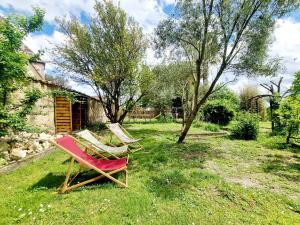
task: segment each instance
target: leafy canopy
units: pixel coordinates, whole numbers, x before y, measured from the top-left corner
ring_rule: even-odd
[[[75,17],[71,20],[61,19],[58,20],[61,30],[66,36],[66,42],[56,47],[54,54],[58,56],[56,62],[62,69],[73,74],[73,78],[79,82],[91,86],[103,104],[106,115],[112,122],[121,122],[126,114],[139,99],[144,95],[145,87],[144,83],[149,74],[141,63],[145,50],[147,46],[147,42],[143,35],[142,30],[134,19],[126,15],[125,11],[119,7],[114,5],[111,1],[96,2],[94,8],[96,12],[95,16],[89,18],[90,22],[87,24],[81,24]],[[124,106],[123,114],[119,109]]]
[[[7,103],[8,96],[10,92],[16,88],[23,82],[26,80],[26,67],[29,62],[34,59],[37,59],[37,55],[28,56],[23,50],[22,45],[22,40],[30,33],[36,31],[41,30],[43,22],[44,12],[41,8],[33,8],[34,15],[29,17],[17,16],[13,16],[6,18],[1,18],[0,21],[0,85],[0,100],[3,106]]]
[[[268,47],[271,41],[271,36],[274,26],[275,20],[295,9],[299,6],[299,0],[224,0],[204,0],[200,1],[188,0],[178,0],[174,13],[159,24],[155,31],[156,35],[155,44],[159,52],[169,49],[177,49],[189,60],[192,66],[192,71],[191,76],[193,80],[193,107],[179,138],[178,142],[182,143],[188,131],[200,108],[206,101],[214,89],[220,78],[225,72],[229,71],[233,72],[237,75],[270,75],[275,73],[279,68],[278,59],[269,59],[267,53]],[[212,82],[208,84],[208,76],[212,74]],[[216,69],[211,70],[212,66]]]
[[[38,90],[29,90],[25,92],[25,98],[21,101],[21,105],[16,105],[12,102],[9,101],[9,97],[14,90],[24,88],[24,85],[27,79],[27,64],[32,61],[38,59],[39,54],[31,55],[27,55],[23,47],[22,42],[29,33],[36,31],[41,30],[44,16],[44,10],[37,8],[33,8],[33,15],[28,17],[18,16],[12,16],[5,18],[0,18],[0,136],[5,135],[9,129],[18,130],[24,130],[26,127],[26,115],[30,113],[35,103],[43,94]]]

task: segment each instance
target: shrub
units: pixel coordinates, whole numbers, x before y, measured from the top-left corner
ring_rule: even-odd
[[[106,129],[106,127],[105,123],[99,122],[95,122],[97,123],[91,123],[87,125],[87,128],[93,131],[101,131]]]
[[[174,120],[173,116],[172,115],[168,113],[169,114],[164,115],[160,114],[156,117],[155,117],[158,123],[159,122],[163,122],[161,123],[168,122],[173,122]]]
[[[43,93],[38,89],[31,89],[33,90],[29,90],[25,91],[25,98],[21,100],[21,105],[14,105],[13,107],[17,108],[19,110],[11,110],[12,106],[11,104],[11,108],[7,106],[0,106],[0,137],[5,135],[8,134],[8,130],[11,129],[14,131],[26,131],[30,129],[30,127],[27,123],[27,118],[26,116],[31,113],[35,104],[43,95]]]
[[[256,140],[259,132],[259,122],[257,116],[250,113],[243,113],[239,115],[237,123],[233,126],[232,131],[232,137],[236,139],[251,140]]]
[[[207,131],[218,132],[220,130],[220,126],[216,124],[204,122],[199,121],[196,121],[193,123],[193,127],[198,128],[202,128],[202,129]]]
[[[218,132],[220,129],[219,125],[211,123],[207,123],[203,124],[203,129],[207,131]]]
[[[232,108],[227,104],[219,100],[212,100],[214,101],[210,101],[204,106],[203,111],[203,116],[205,121],[210,122],[215,124],[224,125],[224,126],[229,124],[229,122],[233,119],[234,115],[234,112]]]

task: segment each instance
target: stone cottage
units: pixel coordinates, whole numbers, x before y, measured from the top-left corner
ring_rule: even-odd
[[[76,102],[73,103],[68,99],[62,96],[54,96],[56,97],[47,96],[40,99],[36,103],[32,112],[28,117],[28,122],[34,126],[56,133],[65,133],[70,132],[84,128],[88,124],[100,122],[104,122],[107,120],[101,103],[97,98],[89,96],[85,94],[53,83],[45,79],[45,67],[46,63],[42,61],[36,61],[28,65],[28,75],[31,81],[27,88],[38,88],[45,92],[49,92],[54,89],[59,89],[68,91],[76,94]],[[32,54],[31,50],[25,46],[24,49],[28,54]],[[17,93],[19,99],[21,99],[24,92]]]

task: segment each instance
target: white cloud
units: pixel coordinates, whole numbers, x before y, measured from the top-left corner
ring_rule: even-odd
[[[282,84],[282,89],[283,91],[289,88],[294,78],[293,76],[296,71],[300,70],[300,22],[295,21],[291,18],[287,18],[283,19],[279,19],[276,23],[274,33],[273,32],[274,41],[270,48],[270,56],[282,58],[282,65],[287,69],[282,73],[277,75],[277,77],[268,77],[250,78],[242,77],[235,83],[229,86],[231,89],[239,93],[243,86],[247,84],[257,85],[262,93],[266,93],[266,90],[260,87],[259,84],[264,83],[269,83],[271,80],[277,82],[282,75],[284,78]]]
[[[2,0],[0,4],[3,8],[8,8],[12,7],[15,11],[28,13],[32,11],[32,6],[38,6],[46,10],[45,20],[49,22],[49,23],[53,23],[55,18],[55,17],[68,16],[72,15],[79,16],[81,11],[87,12],[91,12],[93,7],[94,1],[92,0],[78,0],[74,1],[68,0],[29,0],[31,1],[17,0],[12,1],[10,0]]]
[[[291,17],[286,19],[279,19],[276,23],[276,28],[274,32],[275,41],[271,48],[271,55],[278,56],[283,58],[283,63],[287,69],[286,73],[290,74],[296,72],[294,71],[300,70],[300,23],[295,21]]]
[[[65,16],[69,17],[72,15],[79,17],[81,12],[84,12],[88,14],[93,14],[94,0],[78,0],[74,1],[70,0],[29,0],[31,1],[17,0],[12,1],[10,0],[1,0],[0,6],[4,8],[13,8],[14,11],[19,12],[26,13],[30,13],[32,9],[32,6],[38,6],[46,10],[45,20],[50,23],[55,23],[54,18]],[[120,5],[126,12],[137,20],[145,30],[147,32],[151,32],[153,29],[162,18],[165,17],[162,7],[156,0],[121,0]],[[163,3],[169,3],[173,1],[168,0],[164,0]],[[115,0],[113,1],[117,4],[119,1]]]
[[[270,49],[270,54],[273,56],[278,56],[283,58],[283,64],[287,69],[283,76],[287,78],[284,79],[284,86],[289,86],[292,81],[292,75],[295,71],[300,70],[300,23],[290,18],[277,20],[274,36],[275,40]],[[46,21],[55,25],[54,19],[55,17],[68,16],[72,15],[79,16],[81,12],[92,14],[93,10],[94,0],[78,0],[74,1],[68,0],[33,0],[29,1],[19,0],[1,0],[0,6],[4,8],[12,8],[16,12],[27,13],[31,12],[31,6],[40,6],[46,10]],[[163,10],[163,7],[169,4],[174,4],[175,0],[120,0],[120,6],[142,26],[147,34],[149,36],[157,25],[166,15]],[[52,35],[40,34],[42,35],[30,35],[25,41],[26,44],[35,51],[39,49],[47,49],[51,47],[50,43],[59,43],[64,39],[63,34],[55,30]],[[231,86],[234,90],[238,91],[244,84],[249,83],[257,84],[268,81],[264,78],[256,79],[239,78],[239,81]],[[155,57],[153,49],[146,50],[147,62],[152,65],[159,63],[160,61]],[[46,61],[52,60],[47,50],[43,58]],[[48,64],[47,68],[51,68],[52,64]],[[5,14],[7,12],[2,10],[0,13]],[[229,76],[225,75],[224,80]],[[116,3],[119,1],[115,0],[113,1]]]
[[[37,35],[31,34],[27,37],[25,38],[24,42],[32,51],[36,52],[39,50],[45,50],[45,55],[43,59],[49,61],[51,58],[49,54],[49,51],[54,43],[55,44],[61,43],[65,40],[65,36],[64,34],[60,32],[55,30],[52,35],[43,34]]]
[[[146,33],[151,33],[155,27],[156,27],[160,20],[161,20],[166,17],[166,15],[163,11],[162,7],[160,6],[156,0],[127,0],[125,1],[121,1],[120,4],[121,8],[122,8],[131,16],[137,21],[138,21],[143,28]]]

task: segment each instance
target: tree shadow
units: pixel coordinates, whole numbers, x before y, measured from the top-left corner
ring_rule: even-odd
[[[151,176],[146,183],[146,188],[149,192],[153,193],[158,197],[171,200],[177,198],[182,198],[184,195],[186,191],[186,185],[189,184],[189,180],[181,171],[177,170],[172,170],[174,171],[168,171],[163,173],[158,176]]]
[[[263,168],[264,172],[269,173],[271,173],[291,181],[298,182],[300,181],[300,162],[299,157],[286,156],[280,155],[268,155],[269,159],[268,160],[264,162]]]
[[[288,151],[294,153],[300,153],[300,146],[298,146],[293,144],[289,145],[285,143],[285,137],[281,136],[277,136],[267,135],[266,136],[260,139],[259,138],[259,143],[263,145],[265,147],[269,149],[275,150],[279,150]]]
[[[192,143],[178,144],[171,140],[164,140],[160,141],[154,140],[152,141],[147,141],[147,146],[145,146],[145,150],[140,151],[131,155],[130,160],[130,170],[133,171],[145,170],[154,171],[159,171],[163,166],[167,165],[172,168],[179,168],[184,169],[197,167],[198,168],[203,168],[203,162],[210,157],[214,157],[214,153],[217,151],[210,151],[212,150],[210,145],[203,143]]]

